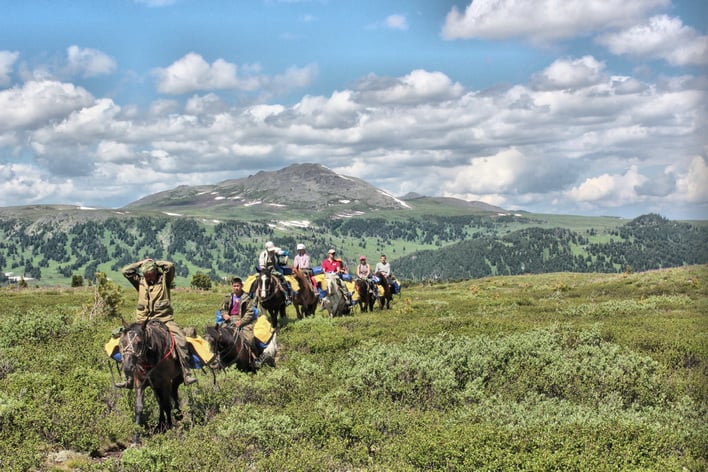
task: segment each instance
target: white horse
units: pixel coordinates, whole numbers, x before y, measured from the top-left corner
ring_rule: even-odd
[[[335,273],[327,273],[325,277],[327,285],[327,296],[322,299],[321,304],[322,308],[328,311],[330,317],[345,315],[350,313],[350,307],[347,303],[346,295],[345,295],[344,290],[341,286],[339,276]]]

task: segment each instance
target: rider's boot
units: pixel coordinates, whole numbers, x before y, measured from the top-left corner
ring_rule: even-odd
[[[180,363],[182,371],[183,377],[183,381],[184,385],[191,385],[199,380],[194,375],[190,367],[189,359],[180,356]]]
[[[198,381],[198,379],[193,375],[192,370],[188,367],[183,367],[183,383],[186,385],[190,385]]]
[[[293,295],[293,291],[292,287],[290,283],[286,283],[286,305],[290,305],[292,303]]]

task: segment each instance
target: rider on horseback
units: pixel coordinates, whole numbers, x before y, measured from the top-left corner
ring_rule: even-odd
[[[339,289],[343,294],[346,301],[347,305],[351,306],[352,304],[351,294],[349,293],[341,279],[341,275],[347,273],[347,270],[342,260],[336,257],[336,251],[333,249],[329,249],[327,258],[321,263],[322,270],[326,273],[334,273],[338,275],[335,279]]]
[[[255,311],[255,300],[247,293],[243,289],[243,281],[238,277],[231,278],[232,289],[232,293],[225,296],[221,309],[221,314],[226,324],[236,329],[241,331],[245,342],[253,354],[251,358],[255,367],[259,367],[262,362],[263,350],[258,345],[254,337],[253,326],[257,318]]]
[[[292,288],[290,284],[282,273],[279,258],[280,251],[271,240],[265,243],[265,250],[261,252],[258,262],[258,269],[259,271],[265,268],[270,270],[272,274],[276,276],[286,291],[286,304],[290,304],[292,297]]]
[[[136,321],[140,323],[150,320],[159,320],[167,326],[174,339],[178,356],[182,369],[184,384],[188,385],[197,382],[197,378],[193,376],[190,368],[191,362],[184,333],[180,327],[174,322],[173,309],[171,302],[170,289],[173,283],[175,274],[175,267],[173,263],[168,261],[156,261],[149,258],[127,265],[122,269],[122,273],[138,292],[138,301],[136,309]],[[116,388],[133,388],[133,378],[127,378],[122,382],[115,384]]]
[[[293,268],[301,270],[308,278],[312,284],[313,291],[316,289],[317,283],[314,277],[311,265],[310,257],[306,250],[306,246],[302,243],[298,243],[296,249],[297,249],[297,253],[293,259]]]

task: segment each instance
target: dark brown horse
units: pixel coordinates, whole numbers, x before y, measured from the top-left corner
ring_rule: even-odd
[[[182,372],[175,347],[175,341],[166,325],[159,321],[153,320],[143,323],[124,324],[120,337],[119,348],[122,360],[122,370],[127,378],[132,378],[135,391],[135,424],[142,424],[142,416],[144,404],[144,391],[147,386],[152,388],[159,405],[159,414],[158,431],[164,431],[172,427],[172,412],[174,408],[176,419],[181,416],[178,393],[179,386],[183,381]],[[133,437],[133,443],[139,443],[139,436],[136,431]]]
[[[264,268],[260,272],[258,277],[255,282],[255,294],[257,302],[262,308],[268,312],[272,326],[277,329],[278,325],[278,318],[282,319],[286,319],[286,289],[277,276],[272,274],[270,269]]]
[[[376,272],[375,276],[378,280],[378,284],[381,286],[383,294],[379,295],[379,306],[380,310],[386,309],[390,309],[390,303],[393,298],[391,285],[388,279],[385,275],[380,272]]]
[[[221,369],[233,365],[243,372],[256,372],[254,364],[256,355],[248,345],[244,342],[244,338],[240,330],[225,324],[218,324],[214,326],[209,326],[205,328],[205,334],[204,338],[209,342],[211,349],[215,354],[215,357],[209,365],[212,369]]]
[[[376,292],[377,288],[371,279],[360,279],[362,278],[356,280],[355,285],[355,289],[358,295],[361,312],[373,311],[376,297]]]
[[[295,307],[298,319],[302,319],[306,316],[314,316],[319,299],[319,295],[313,286],[311,278],[306,272],[294,267],[293,272],[293,277],[298,281],[299,289],[293,296],[292,302]]]

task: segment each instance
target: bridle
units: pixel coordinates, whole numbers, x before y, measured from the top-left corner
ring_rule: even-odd
[[[218,339],[216,340],[217,348],[216,356],[220,367],[225,369],[226,365],[224,363],[223,358],[229,354],[234,353],[234,359],[238,360],[244,348],[248,351],[249,357],[251,354],[250,349],[241,338],[241,346],[238,348],[238,343],[240,336],[240,328],[236,329],[233,334],[233,343],[222,347],[223,334],[220,330],[225,329],[223,325],[217,329]]]

